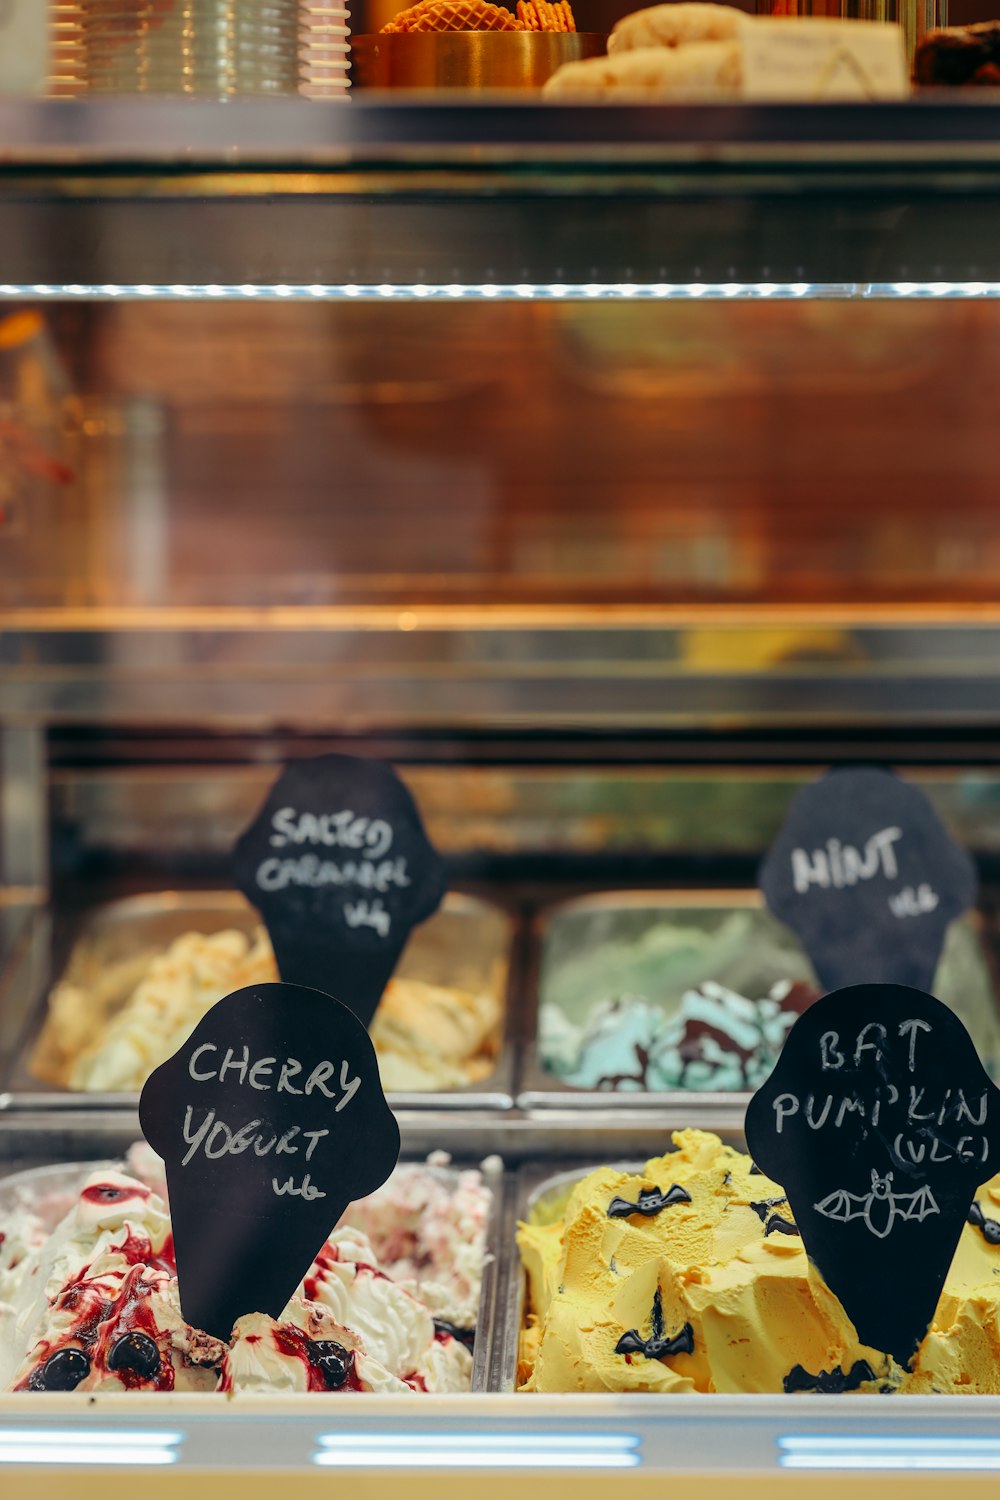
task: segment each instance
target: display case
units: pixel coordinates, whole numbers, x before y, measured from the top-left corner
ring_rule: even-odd
[[[334,750],[393,762],[448,864],[449,903],[415,938],[400,977],[494,997],[459,1083],[391,1090],[408,1163],[439,1150],[487,1175],[491,1198],[473,1391],[332,1401],[287,1393],[0,1396],[0,1460],[11,1495],[42,1475],[55,1494],[147,1484],[170,1494],[188,1476],[229,1494],[280,1483],[385,1485],[505,1487],[520,1469],[566,1493],[621,1482],[702,1494],[730,1484],[929,1486],[952,1474],[984,1490],[998,1464],[997,1398],[594,1393],[515,1392],[524,1287],[514,1228],[564,1173],[659,1155],[673,1129],[700,1125],[739,1145],[749,1088],[573,1089],[540,1066],[538,1007],[552,1001],[553,955],[587,946],[566,913],[635,909],[689,913],[756,912],[756,870],[796,791],[829,765],[889,765],[924,790],[956,840],[976,856],[981,888],[958,993],[998,1033],[996,891],[1000,847],[998,543],[992,441],[998,383],[1000,122],[992,96],[844,106],[577,106],[390,96],[342,104],[83,100],[0,104],[0,1180],[56,1164],[119,1161],[137,1136],[136,1081],[88,1089],[50,1049],[59,991],[103,988],[80,1048],[121,1011],[158,951],[188,932],[253,934],[253,916],[234,894],[230,851],[286,761]]]

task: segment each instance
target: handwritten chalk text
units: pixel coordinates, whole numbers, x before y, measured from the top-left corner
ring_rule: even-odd
[[[371,860],[349,861],[343,863],[322,859],[314,854],[306,854],[296,858],[270,858],[262,862],[256,871],[256,884],[264,892],[280,891],[292,886],[319,888],[330,886],[355,888],[385,894],[394,888],[407,888],[411,884],[405,857],[375,862]]]
[[[863,852],[834,838],[827,839],[825,846],[810,852],[801,848],[793,849],[791,855],[793,881],[796,893],[805,894],[813,887],[841,889],[875,877],[881,873],[886,879],[895,879],[899,874],[893,844],[904,835],[899,827],[888,827],[872,835],[865,843]]]
[[[331,1090],[327,1085],[338,1073],[337,1065],[331,1060],[321,1060],[306,1074],[302,1062],[289,1057],[281,1063],[275,1078],[278,1059],[274,1056],[264,1056],[251,1063],[249,1047],[245,1045],[238,1051],[228,1047],[220,1063],[218,1056],[220,1049],[215,1043],[203,1043],[192,1051],[188,1065],[189,1076],[196,1082],[225,1081],[231,1073],[238,1083],[262,1091],[274,1091],[307,1097],[317,1090],[331,1100],[342,1094],[336,1106],[336,1113],[349,1104],[360,1086],[360,1077],[350,1077],[351,1068],[347,1059],[341,1060],[339,1072],[339,1083]],[[293,1079],[305,1074],[301,1088],[296,1086]]]
[[[890,1051],[887,1028],[880,1022],[872,1022],[863,1026],[857,1036],[853,1049],[842,1045],[839,1032],[831,1030],[823,1033],[819,1041],[822,1071],[838,1070],[844,1067],[850,1054],[855,1069],[867,1061],[877,1065]],[[907,1067],[912,1074],[916,1068],[916,1040],[919,1033],[929,1033],[932,1029],[931,1024],[921,1020],[907,1020],[898,1024],[898,1038],[908,1038],[907,1051]]]
[[[917,888],[908,885],[895,895],[889,897],[889,908],[897,918],[917,916],[932,912],[938,907],[940,898],[931,886],[922,882]]]
[[[350,928],[370,927],[382,937],[388,936],[391,925],[391,919],[381,900],[377,898],[370,902],[362,899],[355,902],[344,901],[344,914],[345,920]]]
[[[306,1140],[305,1160],[310,1161],[320,1141],[331,1133],[328,1129],[303,1131],[300,1126],[291,1126],[279,1136],[274,1131],[260,1130],[265,1121],[258,1117],[235,1130],[218,1117],[215,1108],[208,1110],[200,1125],[194,1126],[195,1111],[190,1105],[186,1107],[183,1127],[183,1139],[188,1148],[181,1165],[186,1167],[200,1149],[207,1160],[216,1160],[228,1155],[240,1155],[251,1148],[258,1157],[288,1154],[297,1156]]]
[[[286,807],[276,812],[270,821],[273,831],[269,841],[272,847],[283,848],[292,845],[310,844],[364,851],[369,859],[378,860],[388,853],[394,838],[392,826],[384,820],[357,816],[350,810],[322,814],[308,813],[298,814],[294,808]]]

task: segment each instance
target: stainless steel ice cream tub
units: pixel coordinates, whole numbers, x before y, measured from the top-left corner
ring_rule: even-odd
[[[727,891],[635,891],[594,894],[552,907],[538,919],[532,943],[529,990],[533,1004],[526,1020],[529,1037],[517,1103],[524,1109],[594,1109],[613,1099],[634,1108],[712,1108],[746,1102],[771,1069],[794,1018],[817,994],[815,975],[795,936],[767,912],[756,890]],[[951,924],[935,991],[958,1012],[969,1029],[989,1070],[1000,1071],[1000,1011],[980,921],[976,916]]]
[[[640,1173],[647,1159],[670,1150],[670,1130],[692,1124],[691,1120],[677,1117],[667,1126],[649,1126],[648,1152],[640,1158],[609,1160],[607,1156],[602,1159],[596,1150],[586,1163],[553,1172],[551,1165],[523,1165],[518,1172],[508,1199],[503,1230],[505,1255],[500,1293],[501,1311],[497,1323],[491,1388],[513,1392],[517,1387],[521,1337],[527,1317],[527,1279],[516,1242],[517,1225],[524,1222],[550,1223],[559,1217],[570,1193],[581,1180],[598,1167],[611,1165],[622,1171]],[[719,1125],[715,1132],[725,1143],[741,1150],[746,1149],[742,1132]]]
[[[0,1233],[5,1215],[16,1207],[22,1189],[53,1196],[56,1218],[62,1214],[87,1171],[110,1165],[121,1169],[130,1146],[141,1139],[137,1119],[122,1113],[75,1115],[62,1111],[46,1115],[0,1115]],[[505,1214],[505,1179],[502,1161],[496,1155],[482,1162],[467,1152],[461,1159],[427,1168],[451,1185],[456,1185],[463,1168],[478,1167],[491,1194],[470,1390],[486,1391],[495,1353],[494,1340],[498,1309],[498,1285],[501,1256],[500,1234]],[[402,1126],[403,1146],[399,1164],[421,1164],[426,1152],[413,1150],[413,1139],[404,1122]],[[437,1138],[448,1136],[447,1115]],[[422,1140],[418,1126],[416,1140]]]
[[[96,907],[77,917],[40,910],[0,979],[0,1009],[6,1046],[0,1053],[0,1089],[12,1107],[34,1108],[136,1106],[135,1071],[147,1045],[144,1009],[125,1013],[126,1002],[145,983],[152,1026],[176,1004],[190,1018],[198,1006],[242,985],[277,977],[256,913],[236,892],[162,892],[130,897]],[[512,1105],[513,1055],[509,1002],[513,922],[501,909],[481,899],[449,893],[440,911],[413,933],[397,970],[394,1002],[386,1001],[374,1026],[386,1089],[392,1108],[506,1109]],[[194,934],[226,946],[225,932],[234,934],[223,960],[204,951]],[[229,977],[216,997],[209,989],[216,962]],[[164,956],[178,940],[184,955],[168,965]],[[422,1049],[413,1047],[413,1036],[426,1022]],[[206,987],[191,999],[196,982]]]

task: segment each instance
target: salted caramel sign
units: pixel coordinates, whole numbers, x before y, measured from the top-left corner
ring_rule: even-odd
[[[444,863],[428,839],[411,795],[388,764],[346,756],[331,755],[294,762],[279,777],[259,814],[237,843],[233,861],[236,883],[265,919],[282,979],[335,992],[368,1026],[414,925],[428,918],[441,902],[445,887]]]

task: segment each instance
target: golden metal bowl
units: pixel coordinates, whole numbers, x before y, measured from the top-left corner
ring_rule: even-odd
[[[497,32],[454,32],[359,35],[352,37],[353,86],[374,89],[539,89],[563,63],[606,53],[607,35],[598,33]]]

